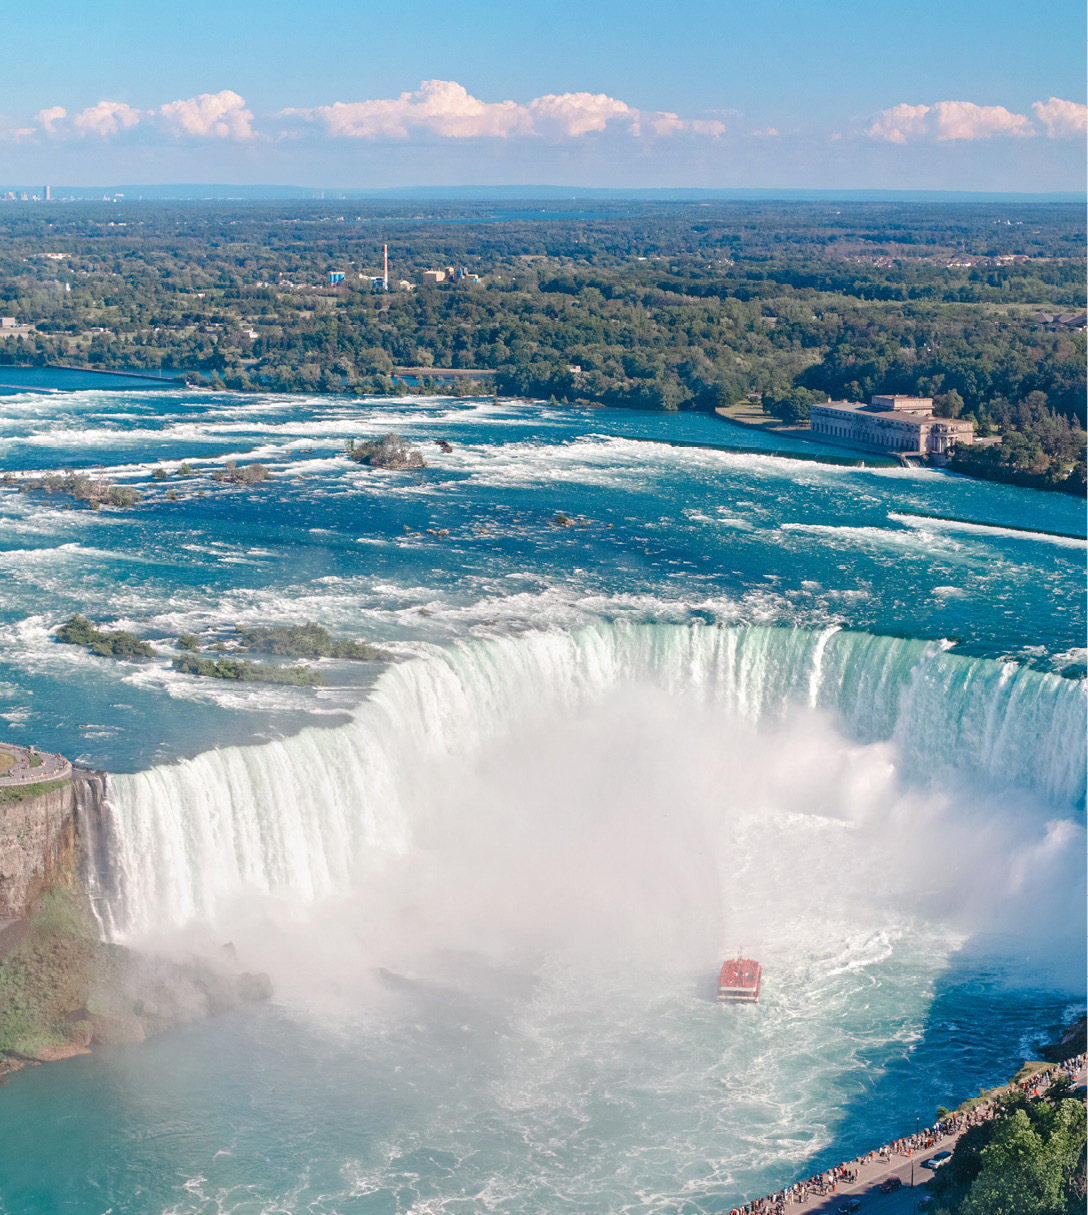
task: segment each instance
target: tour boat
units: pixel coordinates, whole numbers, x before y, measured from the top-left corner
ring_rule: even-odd
[[[740,957],[725,961],[721,970],[719,980],[718,1000],[725,1002],[757,1002],[760,993],[762,968],[758,961]]]

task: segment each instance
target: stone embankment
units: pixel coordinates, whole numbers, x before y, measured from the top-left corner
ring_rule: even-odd
[[[110,892],[110,826],[106,775],[51,756],[30,769],[49,778],[28,782],[12,778],[0,785],[0,1077],[29,1063],[42,1063],[84,1052],[93,1046],[138,1042],[155,1033],[242,1003],[266,999],[272,993],[266,976],[241,972],[229,946],[214,957],[175,959],[155,958],[103,940],[93,901]],[[7,748],[2,754],[23,750],[22,762],[29,764],[30,749]]]

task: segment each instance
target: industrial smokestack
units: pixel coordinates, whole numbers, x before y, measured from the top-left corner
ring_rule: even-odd
[[[389,292],[388,255],[388,245],[384,244],[384,262],[383,281],[384,291]]]

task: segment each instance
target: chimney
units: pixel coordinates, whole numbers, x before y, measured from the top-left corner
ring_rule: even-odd
[[[388,257],[388,245],[384,244],[384,260],[383,287],[385,292],[389,291]]]

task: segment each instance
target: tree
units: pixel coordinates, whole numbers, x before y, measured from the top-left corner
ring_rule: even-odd
[[[1085,1134],[1085,1111],[1080,1101],[1060,1097],[1053,1106],[1047,1101],[1017,1102],[989,1127],[977,1129],[976,1142],[990,1132],[990,1143],[976,1155],[972,1145],[964,1142],[972,1132],[962,1138],[951,1163],[959,1165],[957,1173],[933,1179],[947,1190],[950,1185],[969,1183],[970,1190],[958,1209],[960,1215],[1056,1215],[1083,1210]],[[957,1161],[963,1147],[967,1149],[965,1161]],[[976,1161],[978,1169],[977,1176],[971,1177]]]
[[[957,390],[953,389],[948,392],[934,396],[934,414],[941,417],[952,418],[958,418],[962,416],[966,407],[963,398]]]
[[[762,399],[762,410],[778,418],[786,425],[800,425],[809,421],[811,404],[826,401],[826,395],[803,387],[789,389],[786,393],[770,394],[765,393]]]

